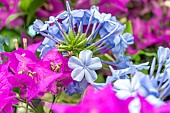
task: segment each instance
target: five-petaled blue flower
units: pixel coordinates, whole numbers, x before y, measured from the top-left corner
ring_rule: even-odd
[[[86,78],[87,82],[92,83],[97,79],[97,75],[95,71],[96,70],[100,69],[101,67],[102,69],[102,65],[100,59],[98,57],[92,58],[92,51],[88,50],[84,50],[80,52],[79,57],[80,58],[78,58],[74,56],[73,56],[69,59],[68,64],[69,68],[73,69],[72,73],[71,74],[72,78],[77,81],[81,81],[85,76],[85,80]]]

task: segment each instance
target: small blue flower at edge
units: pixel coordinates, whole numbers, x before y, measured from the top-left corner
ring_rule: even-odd
[[[73,80],[77,81],[81,81],[85,76],[85,80],[86,78],[87,82],[92,83],[97,79],[97,75],[95,71],[96,70],[100,69],[101,67],[102,69],[102,64],[99,58],[98,57],[92,58],[92,51],[88,50],[84,50],[80,52],[79,57],[80,58],[78,58],[74,56],[73,56],[69,59],[68,64],[69,68],[73,69],[72,73],[71,74],[71,78],[72,76]]]

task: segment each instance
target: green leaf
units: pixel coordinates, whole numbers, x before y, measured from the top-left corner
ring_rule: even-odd
[[[44,109],[43,108],[42,102],[41,101],[36,109],[39,113],[45,113]]]
[[[94,43],[89,46],[84,49],[88,50],[92,50],[96,45]]]
[[[115,62],[113,61],[115,61],[109,54],[105,54],[98,57],[102,60]]]
[[[104,57],[108,59],[106,60],[109,60],[113,62],[116,61],[108,54],[104,54]]]
[[[12,51],[14,49],[14,45],[13,40],[14,38],[18,39],[18,43],[20,44],[20,35],[19,31],[18,31],[15,29],[3,29],[0,31],[0,35],[2,35],[2,36],[5,40],[5,46],[4,44],[5,51]],[[7,41],[8,39],[8,43]]]
[[[43,3],[47,0],[33,0],[30,5],[29,9],[28,10],[26,22],[27,27],[30,23],[32,18],[35,14],[37,9],[43,5]]]
[[[65,45],[61,45],[57,47],[60,49],[64,49],[68,50],[68,46]]]
[[[76,44],[76,43],[80,37],[80,35],[82,34],[78,33],[74,40],[74,43],[72,44]]]
[[[126,24],[126,28],[123,33],[124,34],[125,33],[129,33],[133,34],[132,24],[131,21],[127,21]]]
[[[86,35],[87,34],[82,34],[78,39],[76,43],[80,43],[81,41],[85,39]]]
[[[150,57],[154,56],[155,58],[157,55],[157,54],[153,52],[147,52],[140,50],[138,53],[138,54],[143,55],[149,56]]]
[[[21,12],[18,12],[20,13],[16,13],[11,15],[7,18],[6,24],[7,24],[13,20],[14,20],[20,16],[25,15]]]
[[[20,95],[20,88],[16,87],[15,88],[14,87],[12,91]]]
[[[27,11],[29,8],[32,1],[33,0],[20,0],[19,5],[20,9],[23,11]]]
[[[94,82],[99,83],[105,83],[105,79],[103,75],[101,74],[99,74],[97,80]]]
[[[85,39],[83,40],[76,45],[76,47],[79,47],[83,45],[86,45],[88,41],[89,40]]]
[[[72,45],[74,43],[75,37],[75,33],[71,30],[73,29],[69,29],[69,33],[68,36],[69,34],[69,39],[72,40]]]
[[[45,113],[44,108],[43,110],[43,105],[41,101],[41,99],[33,99],[31,100],[32,104],[36,110],[40,113]]]

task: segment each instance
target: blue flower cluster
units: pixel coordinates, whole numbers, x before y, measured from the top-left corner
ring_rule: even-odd
[[[169,48],[159,47],[157,54],[158,54],[158,66],[156,70],[156,58],[153,59],[150,69],[150,74],[145,74],[139,71],[139,70],[144,69],[149,69],[148,64],[148,62],[146,63],[141,64],[137,65],[131,65],[130,67],[122,69],[116,70],[114,70],[110,65],[110,69],[112,73],[112,76],[107,77],[106,84],[112,83],[113,81],[113,91],[114,89],[117,93],[117,96],[123,99],[125,99],[132,96],[136,96],[137,94],[138,93],[146,97],[151,95],[162,100],[163,100],[168,96],[170,95],[170,50]],[[156,73],[153,72],[157,71],[156,72]],[[164,66],[164,70],[163,68]]]
[[[92,6],[90,10],[83,10],[85,9],[77,10],[72,10],[71,12],[68,2],[66,2],[67,6],[67,11],[64,12],[55,17],[51,16],[50,18],[49,16],[49,21],[45,21],[45,23],[44,23],[40,20],[36,20],[33,25],[33,29],[37,32],[46,37],[42,43],[38,50],[39,51],[41,52],[40,57],[44,57],[42,56],[48,51],[56,44],[65,41],[64,37],[64,33],[68,34],[70,28],[74,31],[78,33],[85,33],[89,45],[93,44],[96,46],[96,50],[100,51],[105,52],[111,49],[114,55],[117,60],[114,65],[115,65],[121,68],[123,62],[125,62],[129,61],[129,58],[124,57],[124,52],[128,45],[133,44],[134,39],[132,35],[130,33],[126,33],[122,35],[123,32],[126,27],[126,25],[122,25],[115,17],[110,14],[101,13],[99,12],[99,8],[96,6]],[[98,41],[96,41],[96,37],[100,37]]]

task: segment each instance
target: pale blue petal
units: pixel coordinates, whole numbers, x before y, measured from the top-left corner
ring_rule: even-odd
[[[118,92],[117,90],[116,96],[120,98],[121,99],[127,99],[127,98],[132,96],[131,92],[127,90],[119,90]]]
[[[78,18],[82,18],[84,16],[84,12],[86,11],[80,10],[72,10],[71,12],[72,16]]]
[[[92,51],[88,50],[84,50],[80,52],[79,57],[82,62],[85,66],[89,65],[90,61],[91,63],[92,55]]]
[[[150,94],[148,95],[153,95],[157,97],[159,96],[159,94],[156,88],[156,86],[155,88],[151,81],[149,77],[150,76],[146,76],[142,78],[140,82],[141,86]]]
[[[68,64],[69,68],[74,69],[79,67],[83,67],[83,64],[81,60],[74,56],[70,57],[72,58],[69,58]]]
[[[81,81],[84,77],[85,72],[84,71],[83,67],[80,67],[76,68],[72,71],[71,76],[73,79],[73,80],[77,81]]]
[[[129,112],[132,113],[140,113],[141,106],[139,98],[134,98],[129,104],[128,109],[129,107]]]
[[[38,33],[33,29],[33,25],[32,25],[30,26],[29,26],[28,30],[29,28],[28,33],[31,37],[33,37]]]
[[[136,72],[134,76],[132,78],[131,85],[131,89],[136,90],[140,87],[140,82],[142,78],[146,76],[146,75],[141,72]]]
[[[170,69],[170,59],[169,57],[166,61],[165,67],[166,69]]]
[[[149,62],[145,62],[147,63],[143,63],[138,65],[134,65],[137,70],[148,69],[149,69],[149,65],[148,67]]]
[[[99,58],[97,57],[93,58],[92,58],[90,63],[87,67],[92,70],[97,70],[102,68],[102,64]]]
[[[131,83],[130,85],[130,79],[118,79],[118,80],[114,82],[114,88],[118,90],[125,90],[130,91],[130,87]]]
[[[134,38],[132,34],[128,33],[124,33],[123,36],[126,41],[128,45],[130,45],[134,43]]]
[[[46,45],[42,47],[41,52],[39,56],[41,59],[54,47],[47,45]]]
[[[150,77],[152,77],[154,73],[156,61],[156,60],[155,56],[152,61],[152,63],[150,69]]]
[[[97,75],[95,71],[94,70],[86,69],[85,70],[85,77],[87,81],[87,82],[92,83],[97,79]]]
[[[160,46],[157,52],[158,56],[158,62],[159,64],[163,64],[167,59],[168,58],[170,57],[170,49],[169,48],[165,48],[161,46]]]
[[[44,31],[47,30],[47,29],[49,25],[48,24],[44,24],[44,25],[40,27],[40,31]]]
[[[146,100],[151,104],[157,107],[164,105],[165,105],[165,102],[160,99],[155,97],[156,96],[150,95],[146,97]]]
[[[94,81],[91,85],[97,89],[100,90],[104,88],[107,84],[105,83],[94,83]]]

